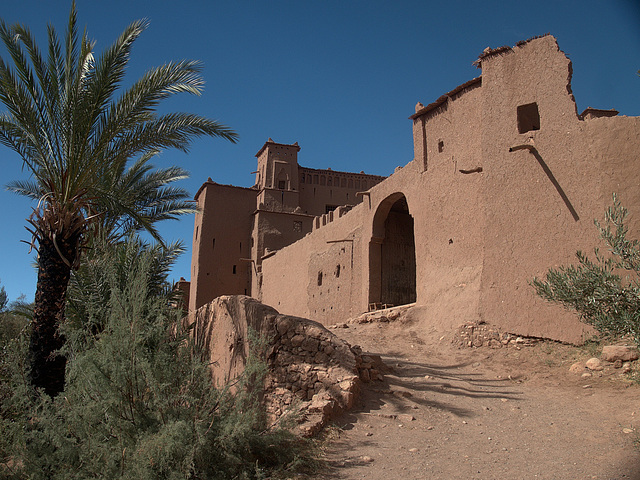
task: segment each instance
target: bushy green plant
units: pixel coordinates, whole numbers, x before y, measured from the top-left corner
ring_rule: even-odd
[[[17,353],[21,351],[24,346],[24,338],[30,325],[28,315],[30,305],[21,298],[10,303],[3,287],[0,287],[0,426],[2,426],[2,421],[5,417],[6,405],[7,401],[13,394],[13,375],[14,365],[11,364],[16,361]],[[1,446],[3,440],[0,438],[0,452],[4,451]],[[4,428],[0,428],[0,432],[4,432]],[[8,413],[7,417],[12,416]]]
[[[3,288],[5,287],[0,285],[0,314],[4,311],[6,307],[8,302],[8,298],[5,289]]]
[[[90,249],[85,254],[84,259],[79,269],[72,273],[67,294],[66,321],[63,331],[71,344],[65,349],[65,353],[73,354],[73,351],[84,348],[84,342],[91,342],[102,331],[110,309],[113,286],[117,286],[118,291],[124,291],[130,279],[131,271],[135,269],[140,261],[139,257],[143,252],[148,261],[145,278],[146,296],[150,298],[161,298],[169,302],[175,294],[172,285],[167,282],[167,277],[175,261],[185,250],[181,242],[174,242],[168,245],[150,244],[135,236],[130,238],[124,243],[112,244],[108,238],[95,238]]]
[[[595,220],[595,224],[602,240],[607,244],[609,254],[603,255],[595,248],[593,261],[580,251],[576,253],[578,264],[548,270],[544,280],[536,278],[531,282],[537,294],[548,301],[559,303],[568,308],[576,311],[583,322],[593,326],[604,334],[618,336],[630,336],[640,347],[640,241],[627,239],[628,229],[626,222],[628,213],[614,194],[612,206],[606,210],[604,225]]]
[[[67,384],[64,394],[54,398],[35,392],[26,380],[27,365],[14,364],[10,373],[14,394],[1,406],[3,438],[0,442],[0,475],[8,478],[53,479],[115,478],[148,479],[261,479],[276,470],[290,468],[309,456],[308,446],[286,430],[268,430],[260,397],[265,368],[258,349],[252,349],[246,373],[235,386],[238,393],[232,395],[227,388],[214,389],[205,356],[191,340],[179,317],[179,311],[170,307],[164,284],[166,276],[157,275],[163,264],[159,259],[167,253],[132,239],[124,244],[113,246],[113,250],[81,271],[85,277],[104,284],[101,293],[88,295],[82,309],[73,310],[74,317],[67,326]],[[26,354],[26,343],[15,342],[15,357]],[[90,329],[82,324],[82,316],[93,319]],[[75,291],[77,301],[82,296]]]

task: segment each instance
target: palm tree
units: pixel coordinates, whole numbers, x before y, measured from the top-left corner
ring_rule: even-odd
[[[0,142],[18,153],[31,177],[28,181],[10,183],[9,188],[39,201],[28,220],[38,256],[38,276],[30,343],[31,383],[53,397],[64,389],[65,358],[56,352],[65,344],[58,328],[64,320],[65,297],[71,271],[78,267],[83,248],[97,231],[116,237],[129,230],[144,229],[159,239],[154,223],[159,220],[174,217],[191,209],[181,190],[169,188],[165,184],[185,175],[181,169],[168,169],[153,173],[148,162],[151,156],[166,147],[186,151],[193,137],[208,135],[236,142],[237,134],[218,122],[188,113],[156,114],[159,102],[175,94],[184,92],[199,95],[203,86],[199,64],[193,61],[171,63],[150,70],[126,90],[121,86],[133,44],[146,27],[146,21],[137,21],[128,26],[116,41],[98,57],[94,56],[94,42],[78,34],[76,6],[73,2],[63,46],[52,26],[48,27],[47,57],[43,57],[28,28],[19,24],[8,26],[0,20],[0,37],[11,59],[10,64],[0,57],[0,100],[8,110],[0,116]]]

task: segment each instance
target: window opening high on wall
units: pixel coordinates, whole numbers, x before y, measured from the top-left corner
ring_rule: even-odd
[[[518,132],[521,134],[531,131],[540,130],[540,119],[537,102],[523,105],[517,107],[517,122]]]

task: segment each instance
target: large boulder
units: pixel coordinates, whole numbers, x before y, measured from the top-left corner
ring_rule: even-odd
[[[249,297],[243,296],[224,296],[218,298],[189,314],[188,321],[193,327],[193,333],[196,342],[205,349],[210,360],[212,379],[217,386],[227,385],[243,373],[249,354],[249,336],[251,331],[259,337],[272,338],[274,330],[273,326],[275,318],[279,315],[276,310]]]
[[[380,378],[374,362],[362,357],[361,352],[357,347],[353,348],[319,323],[303,318],[281,315],[274,309],[246,296],[222,296],[190,314],[189,321],[194,327],[193,331],[196,341],[205,348],[210,359],[213,382],[220,386],[229,384],[242,374],[248,358],[250,345],[249,338],[252,331],[267,342],[266,357],[268,372],[264,387],[264,399],[266,408],[274,423],[291,413],[298,419],[300,432],[305,435],[313,435],[333,417],[353,407],[359,394],[360,374],[368,380]]]

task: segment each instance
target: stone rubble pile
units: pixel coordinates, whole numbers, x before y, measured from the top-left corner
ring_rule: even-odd
[[[527,337],[523,337],[507,333],[502,333],[496,328],[483,323],[468,323],[460,326],[454,333],[452,343],[459,348],[487,347],[494,348],[512,347],[516,348],[533,346],[540,341],[540,339]]]
[[[633,369],[632,363],[640,358],[640,353],[637,348],[625,345],[608,345],[603,347],[600,358],[594,357],[589,359],[585,362],[576,362],[568,369],[573,373],[580,373],[584,376],[588,376],[589,372],[600,372],[610,367],[617,369],[621,369],[621,373],[630,373]]]
[[[271,339],[271,353],[268,360],[269,372],[265,387],[265,401],[267,408],[273,419],[278,419],[287,412],[293,413],[299,417],[301,432],[306,435],[313,435],[332,417],[353,407],[359,394],[358,359],[353,349],[317,322],[297,317],[278,315],[275,319],[275,334]]]
[[[344,328],[348,327],[348,324],[362,324],[379,322],[386,323],[395,321],[401,318],[409,309],[416,304],[410,304],[394,307],[390,307],[383,309],[370,311],[362,314],[357,317],[348,320],[347,324],[337,324],[341,326],[333,328]]]

